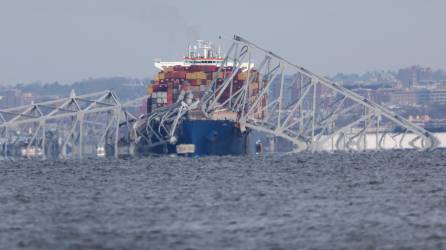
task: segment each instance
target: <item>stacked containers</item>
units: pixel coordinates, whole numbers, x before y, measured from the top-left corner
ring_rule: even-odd
[[[178,65],[177,66],[169,67],[155,75],[151,85],[148,86],[147,92],[150,97],[147,103],[147,112],[153,111],[154,109],[170,105],[176,102],[182,90],[185,91],[191,91],[195,98],[201,98],[209,85],[211,84],[213,79],[217,79],[217,87],[221,86],[226,78],[232,74],[233,67],[225,67],[218,73],[218,66],[212,65],[191,65],[189,67]],[[248,71],[239,71],[233,80],[232,89],[228,88],[224,91],[219,101],[223,102],[231,96],[231,90],[233,94],[240,89],[248,79]],[[260,89],[259,80],[259,73],[255,70],[250,70],[249,76],[255,75],[250,85],[248,94],[250,102],[253,102]],[[263,117],[264,111],[260,108],[255,114],[257,118]],[[261,105],[266,105],[266,96]]]

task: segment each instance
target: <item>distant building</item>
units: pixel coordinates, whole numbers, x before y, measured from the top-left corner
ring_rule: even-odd
[[[405,87],[411,87],[414,85],[421,84],[434,81],[433,80],[433,73],[432,69],[428,67],[424,68],[419,66],[412,66],[412,67],[400,69],[397,74],[397,79],[401,82],[402,82]]]
[[[353,91],[368,99],[380,104],[385,103],[387,103],[391,101],[390,99],[391,93],[395,90],[391,89],[366,89],[362,88],[360,89],[356,89]]]
[[[417,115],[415,116],[409,115],[408,120],[420,126],[424,127],[427,122],[431,122],[432,120],[432,118],[428,115]]]
[[[35,97],[32,93],[26,92],[28,93],[23,93],[21,97],[22,99],[22,103],[23,105],[27,105],[32,103],[34,101]]]
[[[441,90],[443,91],[433,91],[429,93],[429,103],[432,104],[446,104],[446,90]]]
[[[403,106],[414,106],[418,103],[417,102],[416,92],[412,91],[396,91],[390,94],[390,102],[393,104],[395,104]]]
[[[7,89],[9,90],[4,90],[0,91],[0,108],[5,109],[3,108],[8,108],[22,105],[21,91],[14,89]]]
[[[446,90],[402,90],[400,91],[396,91],[390,94],[390,101],[391,103],[403,106],[429,105],[446,104]]]

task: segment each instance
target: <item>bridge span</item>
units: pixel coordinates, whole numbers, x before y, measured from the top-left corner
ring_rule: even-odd
[[[170,106],[156,110],[146,115],[137,114],[136,107],[144,102],[146,96],[127,102],[120,102],[116,94],[111,91],[106,91],[77,96],[74,91],[66,98],[0,110],[0,157],[5,159],[19,157],[64,158],[78,158],[107,155],[116,157],[137,154],[139,145],[143,142],[146,148],[176,143],[175,136],[179,126],[190,112],[199,112],[210,120],[217,113],[222,111],[236,113],[235,121],[239,124],[242,131],[249,130],[265,135],[266,140],[288,142],[288,152],[332,150],[344,150],[355,151],[411,148],[421,150],[433,149],[439,145],[439,140],[431,133],[388,109],[294,63],[239,36],[234,36],[232,44],[220,66],[233,65],[232,72],[224,75],[223,83],[217,85],[217,79],[214,79],[201,99],[191,102],[181,100]],[[247,73],[241,88],[233,90],[234,78],[241,70]],[[254,92],[251,87],[255,79],[261,83]],[[229,98],[220,98],[225,93],[229,93]]]

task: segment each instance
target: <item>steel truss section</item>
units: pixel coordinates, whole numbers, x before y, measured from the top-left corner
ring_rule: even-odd
[[[219,68],[218,76],[226,66],[232,65],[231,71],[225,73],[223,78],[217,85],[217,77],[213,80],[201,99],[193,101],[193,95],[189,92],[184,95],[171,106],[157,109],[147,115],[137,116],[133,111],[149,97],[144,96],[122,104],[113,92],[107,91],[77,96],[73,90],[69,97],[12,108],[0,110],[0,158],[31,157],[52,158],[57,159],[90,157],[99,155],[112,156],[143,154],[161,146],[167,151],[167,146],[176,144],[180,123],[192,113],[201,119],[206,118],[211,119],[220,111],[235,113],[241,130],[250,129],[269,134],[270,142],[281,140],[288,146],[285,150],[290,152],[332,150],[372,150],[409,148],[426,150],[439,146],[439,140],[432,134],[386,108],[302,67],[295,64],[238,36],[234,36],[233,42]],[[240,79],[236,79],[241,71],[248,76],[240,83]],[[273,144],[269,151],[277,151]]]
[[[177,102],[170,106],[157,109],[150,113],[141,117],[134,123],[133,128],[134,134],[135,132],[134,140],[137,146],[139,153],[143,155],[152,152],[155,147],[163,146],[162,152],[167,153],[167,145],[175,145],[177,142],[178,129],[181,122],[185,119],[188,112],[197,107],[198,102],[192,102],[184,100],[178,100]]]
[[[139,118],[129,111],[140,105],[147,97],[145,96],[122,104],[113,92],[106,91],[77,96],[73,90],[69,97],[17,107],[0,110],[0,157],[6,159],[20,157],[63,158],[80,158],[101,155],[108,155],[118,157],[120,144],[131,141],[132,122]]]
[[[231,73],[226,75],[222,84],[217,85],[215,78],[201,102],[201,109],[209,118],[217,110],[226,109],[238,113],[241,128],[249,128],[267,133],[292,143],[291,151],[296,152],[307,150],[315,151],[324,150],[355,150],[403,148],[430,149],[437,147],[439,143],[438,139],[431,133],[382,106],[353,92],[326,78],[290,62],[276,54],[260,47],[239,36],[234,36],[234,40],[221,65],[220,69],[230,64],[234,65]],[[248,75],[241,88],[237,91],[232,91],[236,74],[242,71],[247,71]],[[248,90],[254,81],[260,81],[260,88],[255,94]],[[221,95],[229,92],[231,97],[221,102]],[[251,66],[257,64],[257,69]]]

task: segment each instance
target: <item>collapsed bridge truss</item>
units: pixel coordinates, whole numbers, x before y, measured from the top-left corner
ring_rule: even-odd
[[[44,158],[66,158],[95,156],[107,153],[118,157],[118,144],[123,140],[131,140],[131,123],[138,118],[130,110],[141,104],[146,97],[142,97],[126,103],[121,103],[113,92],[106,91],[77,96],[73,90],[69,97],[17,107],[0,110],[0,158],[11,158],[23,156],[31,157],[38,156]]]
[[[118,157],[120,145],[125,145],[130,155],[138,151],[138,145],[145,145],[143,150],[152,147],[176,143],[176,132],[181,122],[191,110],[200,111],[204,117],[212,118],[215,113],[223,110],[235,113],[241,130],[249,129],[268,134],[270,138],[283,140],[289,143],[287,151],[352,150],[413,148],[426,150],[437,147],[440,143],[434,135],[384,107],[300,66],[293,63],[238,36],[234,36],[232,44],[219,68],[220,71],[228,65],[232,65],[232,71],[224,75],[224,79],[214,79],[201,99],[179,100],[171,106],[159,109],[149,114],[140,116],[135,111],[148,97],[144,96],[122,104],[113,92],[107,91],[78,96],[73,92],[66,98],[0,110],[0,158],[21,157],[66,158],[108,155]],[[247,77],[239,88],[234,85],[235,77],[242,71],[247,72]],[[253,82],[259,83],[254,91],[252,88]],[[227,98],[221,98],[226,93]]]
[[[203,112],[209,116],[217,110],[226,109],[239,113],[239,121],[241,126],[270,134],[275,137],[281,138],[292,143],[292,151],[314,150],[353,150],[403,148],[428,149],[437,147],[439,142],[434,135],[384,107],[300,66],[292,63],[274,53],[264,49],[239,36],[235,36],[232,45],[228,51],[222,65],[229,64],[234,65],[232,74],[228,74],[223,83],[217,86],[215,79],[201,103]],[[248,74],[242,88],[233,91],[234,78],[238,72],[246,70]],[[249,85],[258,80],[262,83],[257,92],[251,93]],[[219,101],[222,94],[230,91],[230,97],[223,102]],[[241,67],[248,64],[248,68]]]

